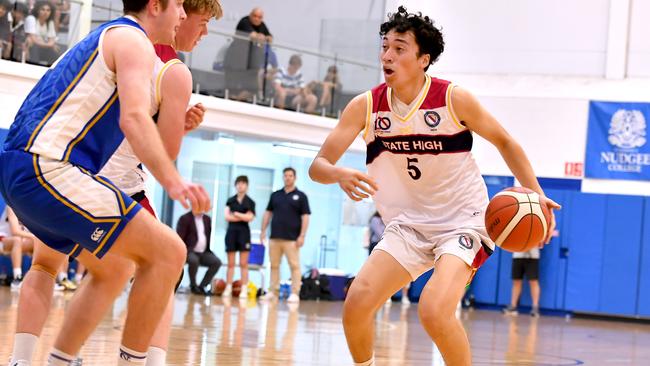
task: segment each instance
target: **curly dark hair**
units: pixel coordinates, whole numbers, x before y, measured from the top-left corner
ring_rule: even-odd
[[[434,21],[427,16],[422,16],[422,12],[414,13],[408,13],[404,6],[400,6],[397,12],[392,14],[388,14],[389,20],[381,25],[380,30],[380,36],[385,36],[389,31],[393,30],[398,33],[404,33],[411,31],[414,35],[419,48],[418,57],[424,54],[430,54],[430,63],[425,67],[424,71],[428,70],[428,66],[436,62],[444,50],[444,42],[441,28],[434,27]]]

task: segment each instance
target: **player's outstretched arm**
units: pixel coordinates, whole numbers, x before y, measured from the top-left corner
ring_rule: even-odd
[[[149,115],[150,101],[150,87],[155,55],[152,44],[139,32],[131,28],[119,27],[107,31],[103,43],[104,58],[109,69],[116,73],[117,85],[120,104],[120,127],[139,160],[143,162],[169,194],[172,199],[180,201],[185,208],[191,207],[206,212],[210,206],[210,201],[204,188],[198,185],[184,182],[175,168],[164,148],[157,129]]]
[[[350,198],[357,201],[374,194],[378,188],[373,179],[368,175],[350,168],[336,167],[336,163],[358,135],[364,129],[367,111],[367,98],[365,93],[357,96],[346,106],[336,127],[328,136],[310,167],[309,174],[312,180],[325,184],[339,183],[341,187]]]
[[[164,74],[161,83],[161,88],[160,92],[162,97],[158,115],[157,126],[165,149],[172,160],[176,159],[180,150],[182,139],[185,133],[186,113],[191,95],[192,87],[192,77],[188,68],[183,64],[178,63],[171,66]]]
[[[468,91],[459,87],[455,87],[452,93],[452,103],[456,114],[465,124],[468,128],[487,140],[497,148],[513,174],[522,185],[539,193],[541,202],[547,205],[552,215],[553,209],[561,209],[560,205],[546,197],[534,173],[532,166],[523,149],[520,145],[501,125],[490,113],[485,110],[475,97]],[[555,220],[553,216],[550,228],[545,242],[548,243],[555,227]]]

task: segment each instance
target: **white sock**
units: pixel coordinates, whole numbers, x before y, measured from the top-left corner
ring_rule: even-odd
[[[69,366],[72,361],[76,360],[76,357],[65,353],[57,349],[53,349],[48,358],[47,366]]]
[[[364,362],[358,363],[355,362],[354,365],[357,366],[373,366],[375,365],[374,360],[375,362],[374,352],[372,356],[372,357],[368,360]]]
[[[63,272],[59,272],[57,276],[57,280],[60,282],[66,279],[67,279],[67,274],[66,274]]]
[[[166,361],[166,350],[162,349],[162,348],[150,346],[147,352],[147,357],[146,361],[145,366],[164,366]]]
[[[83,278],[83,273],[77,273],[75,276],[75,282],[80,283]]]
[[[11,360],[9,364],[12,365],[20,361],[25,361],[31,365],[33,353],[38,341],[38,337],[35,335],[27,333],[16,333],[14,337],[14,343],[12,355]]]
[[[147,354],[142,352],[138,352],[130,349],[122,345],[120,347],[120,354],[118,360],[118,366],[141,365],[146,365]]]
[[[15,268],[13,268],[13,275],[15,279],[18,278],[22,278],[22,269],[19,267]]]

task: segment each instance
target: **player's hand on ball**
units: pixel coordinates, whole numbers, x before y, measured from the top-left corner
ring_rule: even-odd
[[[195,129],[201,124],[204,118],[205,113],[206,109],[201,103],[197,103],[197,104],[191,107],[187,110],[184,128],[186,133]]]
[[[549,243],[552,237],[556,227],[556,223],[555,216],[553,210],[557,210],[561,209],[561,205],[560,205],[546,196],[540,195],[540,204],[546,206],[551,217],[550,219],[550,223],[547,234],[545,238],[543,243],[540,243],[540,247]]]
[[[205,212],[209,211],[211,204],[209,195],[202,185],[182,181],[181,182],[171,187],[168,191],[169,196],[174,200],[179,201],[185,209],[191,209],[197,212]]]
[[[378,189],[376,182],[368,175],[352,169],[345,168],[341,168],[339,172],[338,181],[340,186],[347,195],[354,201],[360,201],[365,198],[367,198],[375,194]]]

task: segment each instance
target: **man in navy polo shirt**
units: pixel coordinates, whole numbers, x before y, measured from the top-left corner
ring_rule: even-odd
[[[265,299],[275,299],[279,293],[279,271],[282,255],[286,255],[291,271],[292,287],[291,294],[287,301],[295,303],[299,302],[299,293],[301,285],[300,256],[299,250],[304,244],[305,237],[309,222],[310,211],[307,196],[295,187],[296,173],[293,168],[289,167],[283,170],[284,188],[272,193],[263,218],[260,237],[265,241],[266,231],[270,220],[271,226],[269,253],[271,265],[271,288]]]

